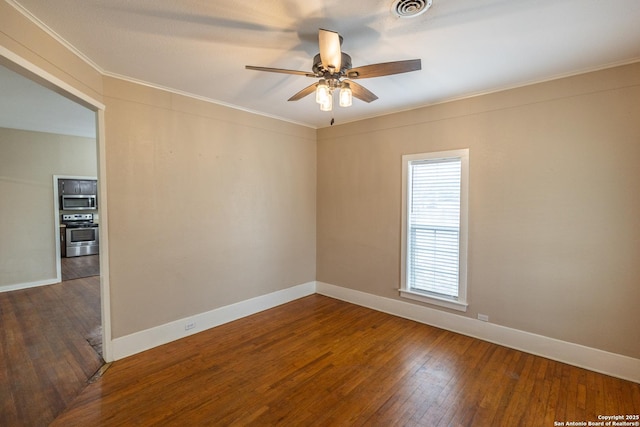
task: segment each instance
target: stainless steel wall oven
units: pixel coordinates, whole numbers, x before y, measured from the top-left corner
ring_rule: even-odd
[[[62,222],[66,227],[65,231],[66,251],[66,257],[70,257],[99,254],[99,225],[93,222],[93,214],[62,214]]]

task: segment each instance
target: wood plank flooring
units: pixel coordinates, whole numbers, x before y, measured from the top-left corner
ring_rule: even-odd
[[[63,282],[65,281],[92,276],[97,276],[100,274],[99,255],[89,255],[85,256],[73,257],[67,258],[65,257],[61,258],[61,277]]]
[[[236,426],[254,425],[319,426],[405,425],[429,426],[553,426],[555,421],[597,421],[597,415],[640,414],[640,385],[596,373],[318,295],[313,295],[115,362],[102,378],[87,387],[64,413],[54,421],[53,426],[195,425]]]
[[[94,345],[100,351],[101,340],[100,289],[100,277],[96,276],[51,285],[9,292],[0,293],[0,426],[46,426],[70,404],[104,362],[89,341],[99,340]]]

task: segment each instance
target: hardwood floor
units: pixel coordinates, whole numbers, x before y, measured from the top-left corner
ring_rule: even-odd
[[[65,281],[92,276],[97,276],[100,274],[99,255],[89,255],[85,256],[73,257],[67,258],[65,257],[61,258],[61,277],[63,282]]]
[[[87,387],[64,413],[54,421],[53,426],[120,425],[248,425],[327,426],[331,425],[500,426],[553,426],[555,421],[598,421],[597,415],[640,414],[640,385],[596,373],[318,295],[313,295],[115,362],[102,378]]]
[[[46,426],[70,404],[104,362],[98,353],[101,349],[100,278],[96,276],[51,285],[9,292],[0,294],[0,426]]]

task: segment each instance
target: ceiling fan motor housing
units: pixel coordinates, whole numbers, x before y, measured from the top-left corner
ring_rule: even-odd
[[[323,67],[321,59],[319,53],[314,56],[312,70],[316,76],[321,77],[327,78],[326,74],[331,75],[331,71]],[[351,56],[341,51],[341,69],[338,71],[334,71],[333,75],[342,76],[346,74],[346,71],[352,68]]]

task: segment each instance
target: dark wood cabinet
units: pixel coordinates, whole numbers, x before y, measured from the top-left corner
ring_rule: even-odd
[[[72,195],[76,194],[81,195],[97,195],[97,181],[95,180],[64,179],[58,179],[58,187],[59,195]]]

